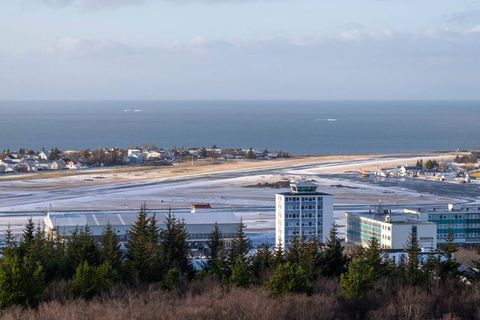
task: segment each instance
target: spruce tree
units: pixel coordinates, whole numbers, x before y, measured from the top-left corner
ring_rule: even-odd
[[[17,247],[16,244],[10,225],[9,223],[5,232],[4,238],[4,242],[5,246],[3,254],[6,255],[11,255],[15,253]]]
[[[346,267],[348,260],[344,253],[344,248],[338,236],[337,226],[334,224],[330,231],[330,235],[326,242],[325,246],[321,255],[321,273],[326,276],[333,276],[338,277],[345,272]]]
[[[282,264],[278,265],[273,274],[268,281],[266,285],[267,288],[274,297],[280,297],[288,294],[295,293],[307,293],[311,292],[312,288],[309,281],[308,276],[301,266],[292,264],[287,262],[286,264]]]
[[[109,264],[112,269],[117,272],[120,273],[122,265],[122,254],[120,250],[120,245],[117,237],[114,230],[110,224],[107,224],[103,232],[101,243],[101,249],[102,257],[104,262]]]
[[[405,278],[407,284],[412,285],[418,285],[424,279],[423,274],[421,269],[420,256],[421,251],[419,243],[416,236],[411,233],[407,242],[405,250],[408,256],[407,261],[405,265]]]
[[[36,307],[41,300],[45,284],[43,268],[39,262],[33,262],[26,257],[21,259],[18,255],[13,255],[11,256],[4,256],[0,261],[0,308],[5,308],[12,305],[19,305],[27,307]]]
[[[77,267],[82,263],[86,261],[92,266],[96,266],[100,264],[101,260],[100,252],[96,242],[95,241],[88,226],[83,227],[85,228],[76,228],[68,239],[66,254],[68,259],[69,267],[68,273],[72,275]]]
[[[29,217],[24,229],[22,239],[20,245],[21,251],[25,254],[27,253],[26,252],[30,250],[32,244],[35,236],[35,225],[32,219],[32,217]]]
[[[154,265],[152,263],[152,259],[149,253],[153,245],[149,243],[150,239],[151,239],[148,226],[149,222],[146,206],[142,205],[138,214],[137,219],[130,231],[127,247],[128,247],[128,251],[126,259],[126,268],[128,280],[136,285],[146,282],[152,281]]]
[[[379,277],[375,272],[374,266],[369,263],[368,260],[360,256],[355,256],[352,260],[349,265],[346,273],[341,275],[340,281],[343,293],[343,294],[347,299],[356,300],[365,294],[374,287],[375,283]]]
[[[271,271],[274,267],[274,258],[272,252],[267,244],[260,245],[260,247],[252,258],[252,263],[251,261],[253,275],[259,280],[263,280],[264,276]]]
[[[189,258],[188,234],[184,222],[177,220],[170,210],[165,220],[165,229],[160,232],[161,251],[162,255],[162,261],[167,270],[177,268],[183,277],[190,278],[194,275],[194,270]]]
[[[237,233],[235,237],[232,241],[230,251],[230,261],[232,265],[233,265],[238,257],[246,257],[249,252],[251,248],[251,244],[245,233],[245,225],[244,225],[242,220],[241,219],[238,229]]]
[[[280,244],[275,248],[273,256],[273,263],[275,267],[278,267],[278,265],[283,264],[285,261],[285,253],[282,246]]]
[[[460,264],[456,261],[454,256],[458,249],[454,242],[454,235],[451,231],[447,236],[446,245],[440,246],[439,250],[440,256],[439,266],[439,270],[438,274],[441,279],[444,279],[452,276],[456,276],[458,273],[458,268]],[[445,260],[441,260],[442,257]]]
[[[215,275],[219,279],[221,279],[225,263],[225,252],[223,236],[219,227],[215,222],[214,227],[209,236],[208,247],[208,255],[207,270],[211,273]]]

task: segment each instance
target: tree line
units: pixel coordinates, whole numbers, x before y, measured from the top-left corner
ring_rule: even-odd
[[[29,218],[19,243],[14,241],[10,228],[6,231],[3,257],[0,261],[0,307],[5,308],[14,305],[31,308],[37,307],[44,298],[45,288],[51,283],[65,281],[64,294],[70,298],[92,299],[108,294],[117,284],[142,291],[152,284],[165,291],[173,291],[180,295],[188,291],[194,282],[209,279],[220,284],[222,290],[230,291],[234,288],[263,288],[274,300],[291,295],[315,296],[325,289],[319,288],[318,283],[326,280],[338,284],[339,290],[332,300],[347,306],[352,317],[363,318],[368,310],[361,302],[378,290],[388,290],[397,291],[406,288],[418,288],[431,293],[451,283],[456,287],[463,285],[454,255],[457,249],[451,236],[439,254],[422,259],[418,240],[412,235],[405,247],[407,256],[395,264],[384,255],[377,240],[373,237],[366,247],[358,247],[351,254],[347,254],[335,226],[331,230],[327,241],[322,245],[318,239],[294,238],[286,251],[279,246],[272,251],[267,244],[253,250],[252,245],[245,233],[245,226],[241,222],[236,235],[232,242],[225,242],[219,226],[215,224],[208,240],[208,257],[201,268],[194,268],[189,255],[188,234],[184,223],[169,213],[161,230],[157,225],[157,219],[143,205],[129,234],[125,249],[121,247],[113,227],[107,224],[100,239],[95,240],[88,226],[76,229],[69,237],[47,234]]]

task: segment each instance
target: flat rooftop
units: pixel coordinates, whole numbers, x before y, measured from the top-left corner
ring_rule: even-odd
[[[393,224],[436,224],[432,222],[421,220],[419,218],[403,212],[392,212],[388,214],[375,212],[347,212],[348,214],[381,222]],[[390,221],[386,221],[386,216],[390,216]]]
[[[134,224],[137,219],[138,211],[124,212],[107,212],[50,212],[46,218],[50,217],[51,222],[55,226],[70,227],[80,226],[105,226],[109,224],[113,226],[130,226]],[[221,225],[230,224],[238,224],[241,220],[231,212],[218,212],[212,212],[190,213],[172,213],[177,220],[183,220],[186,225],[212,225],[216,223]],[[169,213],[148,212],[149,218],[155,214],[159,225],[163,225]]]
[[[287,196],[324,196],[331,196],[331,194],[319,192],[298,192],[300,193],[290,191],[290,192],[277,193],[277,194]]]

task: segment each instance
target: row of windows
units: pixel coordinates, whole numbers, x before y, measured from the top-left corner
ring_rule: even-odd
[[[301,232],[302,235],[320,235],[318,234],[317,234],[316,230],[306,230]],[[288,231],[288,235],[293,236],[298,236],[300,235],[300,231],[296,230],[290,230],[292,231]]]
[[[301,224],[298,222],[289,222],[288,221],[287,226],[314,226],[316,225],[315,222],[302,222]],[[323,224],[320,222],[319,221],[318,226],[320,226]]]
[[[320,203],[322,200],[322,198],[310,197],[286,197],[285,199],[287,202],[292,201],[300,201],[300,198],[303,201],[317,201],[317,198]]]
[[[298,209],[306,210],[321,209],[322,207],[323,206],[318,206],[318,207],[314,205],[301,205],[303,206],[295,205],[289,205],[288,207],[287,205],[287,210],[300,210]]]
[[[199,233],[195,234],[190,234],[188,235],[189,239],[208,239],[210,238],[210,234],[208,233],[203,233],[205,234]],[[232,233],[222,233],[222,237],[225,238],[235,238],[236,234]]]
[[[387,240],[389,240],[390,242],[391,238],[390,236],[382,235],[382,239]]]
[[[316,214],[310,213],[305,213],[301,215],[302,218],[316,218]],[[297,219],[301,217],[300,216],[300,214],[287,214],[287,218],[293,219]],[[322,214],[318,214],[318,217],[321,218],[322,216]]]
[[[437,225],[438,229],[462,229],[466,226],[463,224],[439,224]]]

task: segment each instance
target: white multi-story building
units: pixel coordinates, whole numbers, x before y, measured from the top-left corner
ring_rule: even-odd
[[[276,194],[276,244],[284,248],[288,248],[290,242],[294,237],[308,240],[315,237],[321,242],[324,243],[328,236],[333,223],[333,196],[329,194],[318,192],[316,190],[316,185],[304,182],[291,182],[289,192]]]
[[[415,236],[419,244],[423,251],[432,251],[436,249],[437,245],[437,227],[435,223],[421,220],[417,217],[404,212],[399,212],[383,211],[379,213],[370,211],[371,212],[346,212],[346,241],[349,243],[366,246],[373,236],[378,241],[382,249],[389,250],[403,250],[408,242],[410,236]]]

